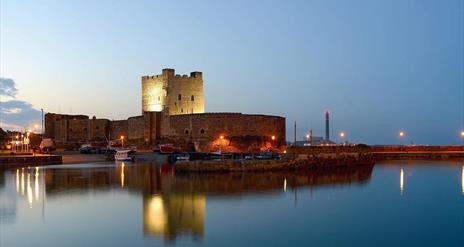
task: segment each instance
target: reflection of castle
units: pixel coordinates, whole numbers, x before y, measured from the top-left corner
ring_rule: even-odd
[[[282,192],[287,188],[340,184],[361,183],[368,181],[372,172],[372,166],[364,166],[327,171],[300,173],[254,173],[240,174],[236,173],[224,174],[161,174],[158,166],[150,165],[126,165],[122,163],[117,166],[86,167],[82,169],[78,168],[30,168],[18,169],[13,173],[8,173],[8,178],[5,182],[14,186],[10,188],[12,192],[25,197],[32,208],[39,204],[45,196],[50,198],[91,191],[120,190],[127,190],[141,195],[143,202],[143,227],[145,235],[161,236],[167,240],[172,240],[182,235],[187,235],[197,238],[202,238],[205,231],[206,203],[207,197],[224,196],[236,197],[244,193]],[[0,170],[0,177],[4,175]],[[6,209],[12,209],[9,205]]]
[[[153,76],[142,76],[142,115],[131,117],[126,120],[111,121],[107,119],[90,118],[84,115],[70,115],[49,113],[45,114],[45,135],[54,139],[58,145],[97,141],[103,141],[106,137],[110,136],[114,139],[124,136],[126,143],[149,146],[153,146],[159,143],[173,143],[188,150],[207,151],[220,149],[231,151],[256,151],[261,149],[282,148],[285,144],[285,118],[277,116],[244,114],[238,113],[205,113],[204,108],[203,76],[202,72],[193,72],[189,75],[176,75],[174,69],[163,69],[162,74]]]
[[[206,196],[203,194],[191,194],[176,193],[165,196],[161,195],[153,195],[144,197],[144,207],[143,211],[144,217],[144,231],[146,234],[163,236],[168,239],[175,239],[178,234],[181,233],[185,234],[189,233],[194,237],[202,237],[204,233],[204,225],[206,202]]]

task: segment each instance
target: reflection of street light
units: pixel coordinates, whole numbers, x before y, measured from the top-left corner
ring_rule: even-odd
[[[120,138],[121,140],[122,147],[124,147],[124,137],[122,134]]]
[[[400,173],[400,194],[403,195],[404,187],[404,172],[403,168],[401,168]]]

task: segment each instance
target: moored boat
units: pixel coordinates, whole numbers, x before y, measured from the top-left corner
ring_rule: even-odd
[[[115,161],[133,161],[134,159],[134,154],[135,152],[131,150],[117,150],[114,156]]]

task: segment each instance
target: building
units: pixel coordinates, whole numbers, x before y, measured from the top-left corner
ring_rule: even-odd
[[[204,113],[204,106],[203,81],[202,72],[191,72],[190,76],[184,75],[176,75],[174,69],[163,69],[161,75],[151,76],[142,76],[142,113],[152,111],[159,112],[166,110],[169,115],[185,114],[200,113]]]
[[[125,120],[112,121],[105,119],[90,118],[84,115],[70,115],[49,113],[45,114],[45,137],[53,138],[58,146],[77,146],[83,143],[92,142],[104,142],[124,137],[124,143],[128,145],[134,145],[153,148],[159,144],[169,143],[179,147],[186,151],[214,151],[245,152],[285,148],[285,117],[256,114],[228,113],[204,113],[203,77],[201,72],[193,72],[188,76],[175,75],[174,69],[163,69],[162,75],[142,77],[142,115],[131,117]]]

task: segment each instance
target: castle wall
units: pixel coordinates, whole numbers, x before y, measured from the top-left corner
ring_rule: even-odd
[[[177,140],[180,145],[188,146],[187,142],[191,142],[194,147],[199,151],[211,151],[220,149],[224,151],[254,151],[262,149],[282,148],[285,144],[285,118],[275,116],[259,115],[250,115],[238,113],[205,113],[203,114],[193,114],[169,116],[163,124],[161,130],[162,138],[166,139]]]
[[[144,120],[144,116],[138,116],[136,117],[132,117],[127,120],[127,124],[128,128],[127,133],[127,138],[130,140],[139,140],[143,142],[144,138],[144,131],[145,127]]]
[[[114,140],[118,139],[122,136],[126,137],[127,139],[128,133],[128,121],[126,120],[117,120],[115,121],[111,121],[110,123],[110,127],[111,139]]]

